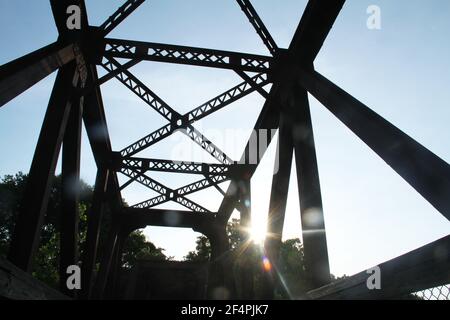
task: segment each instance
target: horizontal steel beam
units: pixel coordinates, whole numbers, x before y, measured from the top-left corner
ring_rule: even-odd
[[[118,170],[121,168],[125,168],[143,172],[150,171],[165,172],[189,174],[196,174],[212,176],[224,175],[229,176],[236,174],[242,165],[236,164],[229,165],[223,164],[214,164],[194,162],[166,160],[160,159],[138,158],[136,157],[122,158],[119,153],[115,153],[114,160],[113,169]]]
[[[22,57],[8,63],[0,67],[0,107],[8,102],[59,68],[65,65],[75,59],[74,45],[58,41]]]
[[[143,228],[150,226],[172,227],[183,228],[191,228],[197,231],[203,232],[202,231],[212,227],[215,223],[214,216],[215,218],[215,213],[195,213],[186,211],[158,209],[138,208],[131,208],[127,207],[122,209],[123,214],[119,216],[119,222],[122,227],[131,230]]]
[[[274,58],[266,56],[226,51],[201,48],[173,45],[116,39],[108,38],[104,40],[104,49],[103,56],[108,57],[135,59],[181,64],[230,69],[236,69],[244,71],[263,72],[269,72]]]

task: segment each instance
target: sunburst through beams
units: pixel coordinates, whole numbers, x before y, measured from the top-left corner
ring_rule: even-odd
[[[249,231],[250,233],[250,239],[252,240],[254,244],[261,246],[265,245],[264,244],[265,239],[267,235],[267,232],[265,223],[254,221]]]

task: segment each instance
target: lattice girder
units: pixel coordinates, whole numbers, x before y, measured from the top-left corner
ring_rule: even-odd
[[[270,72],[273,62],[273,58],[267,56],[226,51],[166,44],[155,43],[117,39],[110,39],[108,38],[104,40],[104,49],[103,56],[108,57],[154,61],[210,67],[256,72]]]

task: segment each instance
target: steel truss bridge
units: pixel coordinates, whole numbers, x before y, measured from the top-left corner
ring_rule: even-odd
[[[331,282],[318,171],[308,98],[308,92],[314,97],[380,157],[443,216],[450,220],[450,166],[437,156],[315,70],[314,61],[346,0],[309,0],[298,27],[288,48],[279,48],[249,0],[236,1],[268,50],[268,55],[261,55],[159,43],[154,43],[108,38],[109,34],[146,0],[128,0],[100,26],[89,25],[84,0],[49,0],[59,35],[55,42],[0,67],[0,107],[4,105],[52,73],[57,73],[31,166],[28,183],[12,239],[8,260],[2,262],[18,280],[28,277],[38,245],[58,156],[62,148],[62,170],[63,188],[60,260],[61,291],[67,296],[74,296],[65,286],[67,266],[78,264],[77,246],[78,197],[70,191],[69,182],[79,178],[82,122],[84,123],[97,167],[97,173],[92,205],[89,209],[87,238],[82,258],[82,299],[101,299],[116,283],[123,243],[131,231],[151,225],[191,228],[206,235],[211,242],[212,250],[208,295],[219,286],[227,288],[233,293],[233,281],[227,274],[228,262],[221,258],[230,249],[225,227],[234,209],[239,210],[242,227],[248,226],[251,219],[250,208],[244,204],[250,200],[250,181],[273,136],[257,137],[258,157],[253,165],[245,161],[250,155],[251,143],[250,139],[240,159],[232,159],[210,140],[194,127],[194,123],[255,92],[265,98],[264,105],[255,125],[254,130],[278,131],[279,170],[273,175],[267,231],[274,236],[266,239],[265,249],[270,261],[277,262],[283,227],[292,158],[295,153],[306,272],[311,286],[305,296],[313,299],[328,298],[394,298],[425,289],[448,284],[450,279],[450,240],[449,236],[380,265],[385,281],[382,290],[369,291],[365,286],[366,272],[335,282]],[[242,82],[184,114],[178,113],[132,73],[129,68],[146,61],[226,69],[241,76]],[[112,150],[100,86],[115,78],[166,120],[166,125],[120,150]],[[138,157],[140,152],[176,133],[181,132],[216,159],[218,163],[198,163],[173,159],[152,159]],[[203,175],[201,180],[176,189],[170,188],[152,178],[150,174],[154,171]],[[157,196],[130,207],[123,206],[121,192],[134,181],[156,192]],[[224,195],[218,212],[213,212],[186,197],[191,194],[213,186]],[[107,245],[101,253],[97,251],[100,229],[107,206],[114,222],[109,231]],[[69,30],[66,25],[67,7],[75,5],[81,9],[81,30]],[[171,201],[185,207],[184,211],[162,210],[153,207]],[[312,207],[319,216],[320,224],[313,224],[305,215]],[[272,298],[275,284],[268,279],[265,297]],[[251,287],[246,287],[243,295],[234,298],[252,298]],[[94,277],[94,264],[99,254],[101,258],[100,269]],[[129,178],[127,183],[119,185],[118,172]],[[293,135],[293,127],[301,127],[305,135]],[[219,183],[231,181],[228,190],[221,190]],[[168,223],[167,214],[176,215],[175,224]],[[103,68],[107,73],[100,78],[96,68]]]

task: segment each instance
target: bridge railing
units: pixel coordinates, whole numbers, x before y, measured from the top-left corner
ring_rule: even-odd
[[[450,300],[450,282],[449,284],[423,290],[413,293],[413,295],[414,295],[420,299],[425,300]]]
[[[415,297],[428,300],[435,299],[449,299],[450,275],[450,235],[381,264],[367,271],[363,271],[353,276],[336,281],[330,284],[308,292],[306,297],[312,299],[396,299],[413,298]],[[369,279],[375,272],[379,272],[379,288],[368,285]]]

